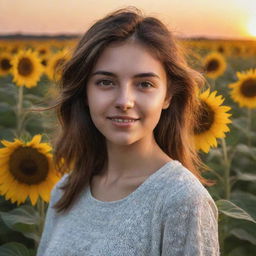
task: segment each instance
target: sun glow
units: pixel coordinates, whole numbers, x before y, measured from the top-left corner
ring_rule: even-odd
[[[256,15],[254,16],[249,20],[248,25],[248,30],[251,35],[256,37]]]

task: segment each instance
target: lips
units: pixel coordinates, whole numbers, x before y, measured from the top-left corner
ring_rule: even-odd
[[[128,119],[112,118],[108,118],[114,126],[122,128],[129,128],[133,127],[134,124],[137,123],[138,119]]]
[[[114,119],[129,120],[139,120],[139,118],[132,117],[128,116],[112,116],[110,117],[106,117],[109,119]]]

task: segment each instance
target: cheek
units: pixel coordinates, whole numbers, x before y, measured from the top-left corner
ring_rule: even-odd
[[[150,97],[144,100],[142,103],[144,105],[144,109],[149,113],[156,113],[154,114],[161,112],[163,106],[163,102],[164,100],[161,94],[156,94],[158,95],[154,95],[154,97]]]
[[[153,98],[149,99],[151,100],[144,101],[143,108],[146,119],[150,122],[155,125],[157,124],[160,118],[162,110],[163,105],[163,101],[162,97],[157,97]]]
[[[99,92],[97,92],[93,90],[89,90],[87,95],[88,99],[88,106],[90,110],[91,115],[94,115],[102,113],[106,108],[106,107],[108,104],[108,97],[107,99],[106,95],[103,95]]]

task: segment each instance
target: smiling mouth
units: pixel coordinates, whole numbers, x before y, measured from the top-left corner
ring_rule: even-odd
[[[140,119],[128,119],[114,118],[107,118],[115,122],[122,123],[133,123],[137,121],[138,120]]]

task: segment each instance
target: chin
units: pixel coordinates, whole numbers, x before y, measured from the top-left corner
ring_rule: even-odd
[[[135,143],[136,141],[138,141],[133,138],[124,138],[126,137],[120,138],[122,137],[121,135],[118,139],[118,137],[112,138],[114,139],[110,138],[106,138],[107,142],[111,144],[122,146],[128,146]]]

